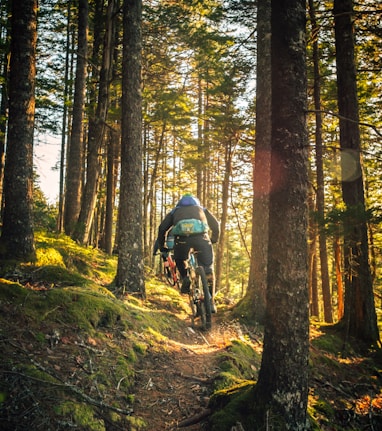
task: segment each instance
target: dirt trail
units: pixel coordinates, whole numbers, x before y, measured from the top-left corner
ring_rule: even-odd
[[[156,351],[146,355],[138,370],[135,394],[134,416],[143,418],[147,425],[147,431],[176,430],[183,429],[188,431],[203,430],[208,429],[206,424],[208,412],[207,408],[209,397],[212,392],[212,384],[218,373],[218,362],[219,354],[227,348],[233,338],[239,339],[243,337],[242,329],[238,323],[229,319],[229,314],[213,315],[213,328],[208,332],[202,332],[191,327],[189,318],[184,320],[184,327],[177,333],[163,344],[163,349],[160,353]],[[204,417],[198,420],[198,416]],[[197,422],[193,424],[188,422]]]

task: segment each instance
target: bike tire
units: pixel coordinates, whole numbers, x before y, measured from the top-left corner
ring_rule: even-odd
[[[168,266],[164,266],[163,268],[164,272],[163,270],[164,277],[166,281],[170,286],[179,288],[180,284],[180,276],[176,267],[174,270]],[[175,274],[174,272],[175,270]]]
[[[196,325],[195,322],[196,320],[200,315],[198,308],[198,302],[196,293],[197,287],[198,289],[196,275],[193,267],[188,269],[188,274],[187,274],[191,281],[189,295],[189,303],[191,310],[191,325],[193,329],[196,329]]]
[[[174,285],[175,286],[176,286],[179,291],[181,287],[180,277],[180,274],[177,267],[175,267]]]
[[[211,296],[209,290],[208,284],[204,268],[200,266],[196,268],[196,273],[198,280],[199,288],[203,293],[203,299],[200,303],[200,312],[201,316],[202,328],[206,330],[211,329],[212,325],[212,321],[211,316],[212,316],[211,305]]]
[[[191,325],[194,330],[196,328],[195,321],[199,315],[198,313],[198,309],[197,305],[194,300],[194,296],[190,293],[189,297],[189,301],[191,310]]]
[[[164,277],[166,281],[170,286],[174,286],[173,276],[172,275],[171,270],[168,266],[164,266],[163,271]]]

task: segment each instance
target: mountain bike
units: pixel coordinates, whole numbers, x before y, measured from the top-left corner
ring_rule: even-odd
[[[200,320],[201,328],[204,330],[209,330],[212,326],[211,296],[208,285],[207,279],[204,268],[198,265],[197,258],[197,252],[191,250],[187,261],[186,262],[187,271],[191,282],[189,295],[189,299],[192,313],[191,317],[192,321],[192,326],[195,327],[195,321],[198,317]]]
[[[166,281],[169,285],[175,287],[180,288],[180,276],[176,266],[176,264],[172,256],[170,251],[164,251],[166,252],[161,252],[161,255],[163,263],[163,274]]]

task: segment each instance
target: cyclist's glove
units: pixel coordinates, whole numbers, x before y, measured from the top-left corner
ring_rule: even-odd
[[[216,244],[218,241],[218,237],[214,235],[212,235],[211,239],[211,243],[214,244]]]

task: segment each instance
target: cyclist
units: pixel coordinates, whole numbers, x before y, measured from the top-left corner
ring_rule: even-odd
[[[157,239],[159,249],[165,251],[165,241],[167,232],[172,228],[172,233],[175,239],[174,246],[174,258],[182,280],[181,293],[188,294],[190,287],[190,282],[185,265],[189,252],[192,247],[197,253],[198,263],[204,268],[206,275],[212,299],[212,312],[216,312],[216,307],[214,301],[215,292],[214,259],[212,244],[218,241],[220,233],[220,225],[216,218],[208,209],[201,206],[199,199],[190,194],[185,194],[179,201],[176,206],[165,217],[159,226]],[[209,230],[211,230],[211,238],[209,235]]]
[[[164,261],[166,260],[168,253],[169,253],[173,252],[174,246],[174,236],[171,228],[167,233],[165,239],[165,243],[163,247],[161,247],[161,253]],[[154,245],[153,255],[156,256],[158,249],[160,249],[159,245],[158,238],[157,238]]]

